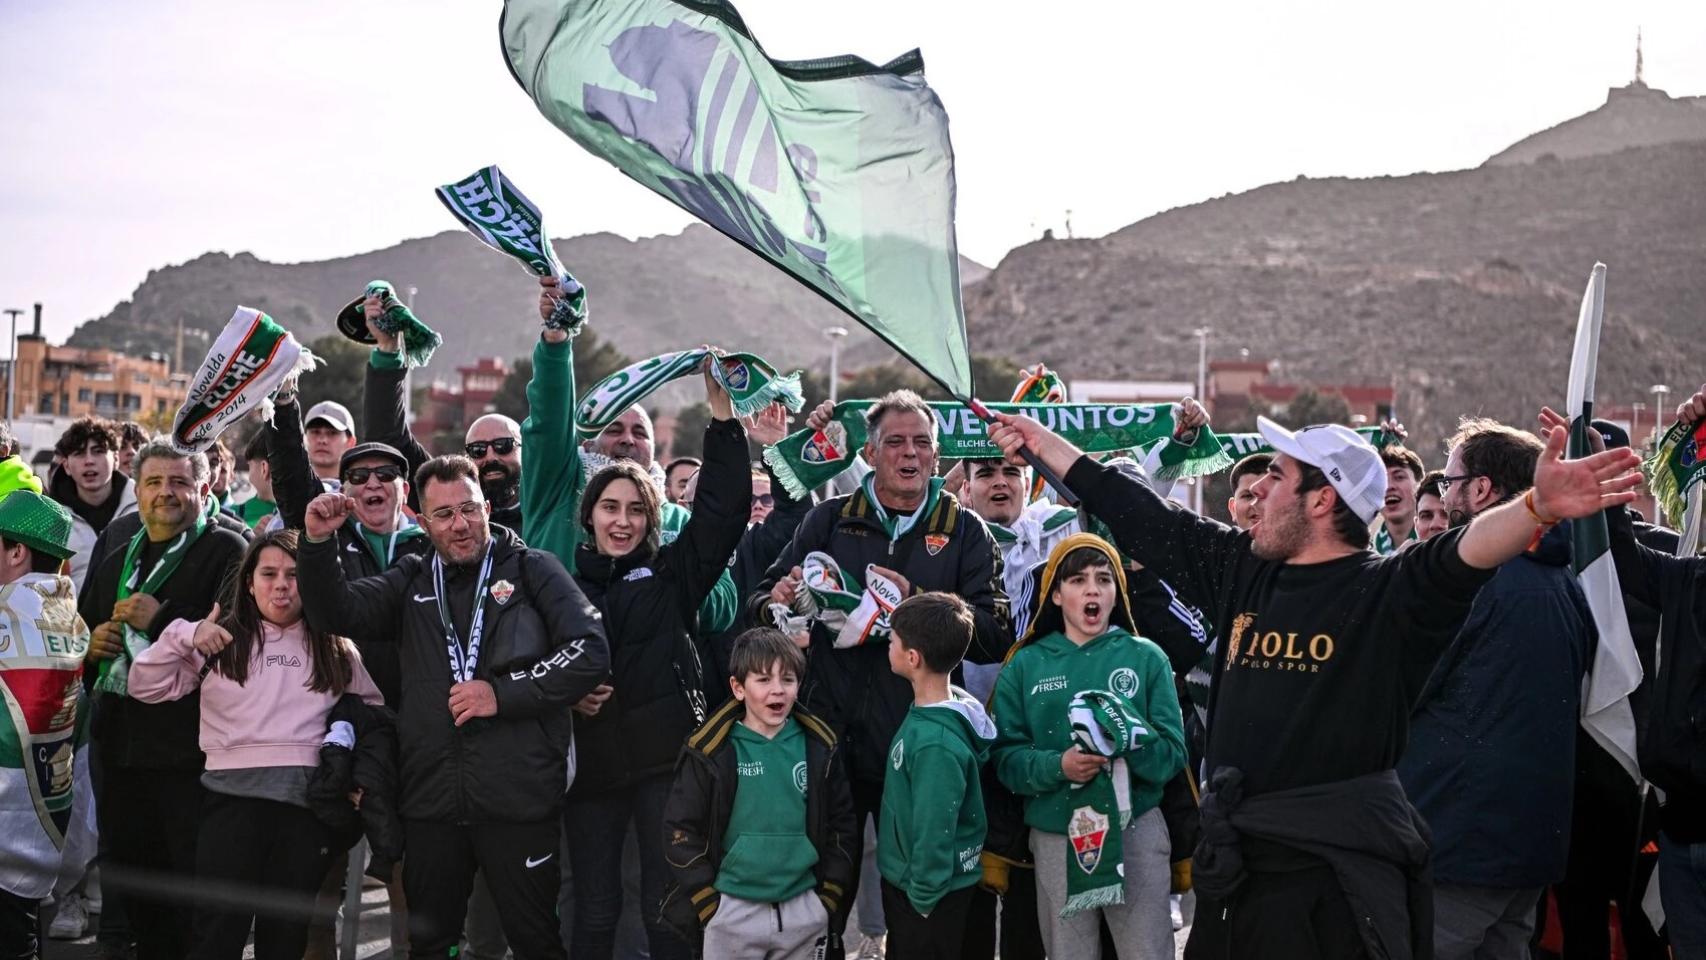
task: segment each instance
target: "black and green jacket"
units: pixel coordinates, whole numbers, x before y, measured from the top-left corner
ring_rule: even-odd
[[[673,880],[663,899],[662,916],[695,944],[721,901],[715,885],[725,844],[724,834],[732,814],[738,778],[732,729],[744,719],[744,702],[731,700],[718,709],[684,744],[677,763],[674,782],[664,810],[663,828]],[[817,851],[816,888],[831,918],[831,927],[837,934],[846,920],[839,907],[851,896],[855,862],[862,850],[849,785],[834,732],[821,720],[797,706],[792,715],[806,734],[806,835]]]

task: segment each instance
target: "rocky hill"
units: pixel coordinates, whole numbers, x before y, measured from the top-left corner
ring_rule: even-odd
[[[1604,106],[1525,138],[1485,161],[1492,166],[1535,162],[1543,158],[1566,159],[1613,152],[1630,147],[1706,140],[1706,97],[1674,97],[1637,80],[1627,85],[1610,89]]]
[[[238,303],[264,310],[307,341],[334,329],[335,313],[375,278],[389,279],[401,290],[415,285],[418,314],[446,338],[432,368],[445,371],[481,356],[517,357],[528,352],[537,333],[536,285],[513,260],[492,252],[463,231],[450,231],[367,253],[328,261],[288,264],[266,262],[248,253],[209,253],[188,262],[151,271],[131,297],[105,316],[79,327],[69,340],[71,345],[173,353],[180,319],[185,329],[185,364],[194,365],[206,349],[208,332],[218,332]],[[829,344],[818,332],[833,325],[852,329],[848,345],[881,344],[817,295],[710,228],[694,224],[680,234],[631,241],[612,234],[595,234],[553,241],[562,260],[590,289],[592,316],[600,334],[634,357],[709,341],[761,353],[780,364],[804,366],[827,358]],[[988,273],[988,268],[962,257],[962,272],[968,283]]]
[[[968,324],[974,344],[1028,361],[1043,360],[1074,377],[1194,379],[1196,326],[1214,328],[1210,356],[1237,356],[1240,349],[1279,360],[1283,379],[1302,382],[1396,383],[1399,412],[1432,450],[1459,414],[1480,412],[1527,425],[1540,403],[1561,403],[1580,296],[1595,259],[1608,263],[1607,311],[1598,384],[1601,402],[1643,400],[1651,383],[1696,383],[1703,373],[1689,345],[1706,325],[1706,143],[1627,149],[1610,155],[1447,173],[1365,179],[1300,179],[1161,213],[1100,239],[1037,242],[1014,250],[967,295]]]

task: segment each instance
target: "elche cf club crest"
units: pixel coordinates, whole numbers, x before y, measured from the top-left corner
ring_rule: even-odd
[[[1108,815],[1099,813],[1090,806],[1084,806],[1076,809],[1070,818],[1067,831],[1077,865],[1086,874],[1093,874],[1101,861],[1110,822]]]
[[[801,459],[807,463],[829,463],[839,461],[847,455],[847,437],[845,428],[839,422],[831,422],[821,430],[815,431],[805,443],[801,451]]]
[[[725,381],[730,390],[745,390],[749,384],[751,379],[750,371],[747,364],[743,361],[730,358],[721,360]]]

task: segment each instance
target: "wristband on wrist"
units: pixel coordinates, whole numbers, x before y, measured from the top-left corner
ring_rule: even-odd
[[[1550,519],[1542,517],[1534,504],[1534,493],[1531,489],[1525,493],[1522,501],[1525,509],[1533,520],[1542,527],[1549,527],[1554,526],[1559,522],[1557,518]]]

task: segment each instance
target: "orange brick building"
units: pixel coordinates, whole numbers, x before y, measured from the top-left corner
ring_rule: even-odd
[[[168,417],[180,407],[187,394],[188,376],[171,373],[169,358],[159,353],[137,358],[107,349],[90,349],[51,345],[38,333],[20,334],[17,341],[15,418],[30,415],[64,417],[94,416],[127,420]],[[10,369],[0,379],[0,398],[9,387]]]

